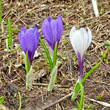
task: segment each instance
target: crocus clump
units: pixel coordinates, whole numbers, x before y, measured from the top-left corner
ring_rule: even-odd
[[[48,91],[52,91],[55,81],[57,82],[57,71],[58,67],[57,56],[57,48],[59,44],[59,42],[61,38],[63,31],[63,23],[62,19],[60,15],[58,15],[58,19],[55,19],[57,20],[50,18],[52,17],[48,17],[48,19],[46,18],[43,22],[42,27],[42,31],[44,36],[48,43],[50,47],[50,55],[53,62],[51,63],[50,59],[49,62],[50,60],[50,66],[51,76],[50,81],[48,87]]]
[[[75,51],[75,52],[77,55],[78,60],[79,64],[80,72],[79,81],[81,81],[83,77],[83,67],[84,61],[85,53],[90,44],[92,40],[92,34],[89,28],[86,29],[88,29],[88,33],[84,28],[82,28],[78,30],[77,31],[75,27],[73,27],[70,32],[70,40],[73,47]]]
[[[21,47],[25,54],[26,54],[27,50],[28,52],[28,54],[30,63],[31,65],[35,52],[36,48],[37,48],[39,41],[39,34],[38,30],[36,26],[33,27],[35,28],[27,29],[27,31],[25,27],[24,26],[21,30],[19,36],[19,40]]]
[[[57,45],[59,45],[59,42],[61,38],[63,31],[63,24],[62,19],[60,15],[58,15],[58,19],[55,20],[50,17],[49,16],[47,20],[47,17],[43,22],[42,27],[42,31],[44,36],[52,50],[54,51],[55,44],[57,41]]]

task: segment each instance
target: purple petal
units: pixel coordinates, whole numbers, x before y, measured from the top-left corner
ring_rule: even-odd
[[[22,40],[23,33],[24,35],[26,31],[26,29],[27,28],[23,27],[20,32],[19,36],[19,40]]]
[[[38,30],[39,29],[35,30],[33,37],[34,35],[34,41],[35,47],[34,45],[35,49],[35,51],[37,47],[39,42],[39,34]]]
[[[50,17],[48,17],[48,21],[50,24],[51,20],[54,20]]]
[[[22,50],[25,52],[25,55],[28,50],[28,54],[29,58],[31,64],[32,63],[33,57],[36,49],[38,45],[39,39],[39,34],[38,29],[35,29],[38,27],[34,27],[34,29],[29,29],[24,31],[26,32],[24,34],[22,30],[20,31],[19,40]]]
[[[50,46],[51,46],[51,42],[53,41],[51,27],[49,22],[46,18],[43,22],[42,27],[42,31],[45,38]]]
[[[63,22],[61,16],[59,14],[57,21],[57,34],[58,32],[57,41],[59,45],[59,42],[63,33]]]
[[[59,38],[58,33],[59,35],[58,30],[57,21],[56,20],[52,20],[50,24],[52,33],[52,40],[53,41],[49,42],[49,44],[54,51],[55,44],[57,40],[57,43],[59,43],[58,40],[58,36]]]
[[[53,51],[54,49],[56,41],[59,45],[59,42],[61,38],[63,31],[63,24],[61,16],[59,15],[57,20],[55,20],[50,17],[47,19],[49,20],[45,19],[42,25],[42,31],[44,35],[44,36],[47,41],[49,45],[52,49]]]
[[[23,32],[25,33],[26,32],[26,28],[24,27],[23,27],[20,32],[20,33]]]

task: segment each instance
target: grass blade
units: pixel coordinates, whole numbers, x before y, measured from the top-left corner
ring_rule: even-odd
[[[67,60],[59,55],[56,56],[63,61]]]
[[[11,21],[9,17],[8,20],[8,28],[9,36],[8,41],[10,49],[12,49],[12,34]]]
[[[19,106],[18,110],[21,110],[21,96],[20,92],[18,92],[19,100]]]
[[[104,13],[103,12],[103,8],[101,0],[99,1],[100,3],[100,14]]]
[[[9,53],[8,41],[8,39],[6,39],[6,48]]]
[[[0,0],[0,23],[2,23],[2,0]]]

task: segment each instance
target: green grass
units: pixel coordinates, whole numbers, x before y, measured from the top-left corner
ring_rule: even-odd
[[[13,45],[12,36],[12,31],[11,24],[11,20],[12,19],[8,18],[8,30],[9,34],[8,43],[11,50],[12,48],[12,43]]]

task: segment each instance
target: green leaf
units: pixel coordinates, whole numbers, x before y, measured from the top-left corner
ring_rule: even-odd
[[[80,81],[79,85],[80,85],[81,92],[80,105],[80,109],[78,110],[82,110],[84,99],[84,89],[82,83]]]
[[[8,20],[8,28],[9,36],[8,41],[10,49],[12,49],[12,34],[11,21],[9,17]]]
[[[78,101],[76,101],[77,104],[80,109],[80,105]],[[78,108],[78,110],[79,110],[79,109]]]
[[[81,94],[80,103],[77,101],[76,101],[79,108],[78,110],[82,110],[84,101],[84,90],[83,86],[81,82],[78,82],[77,84],[78,86],[81,90]]]
[[[19,100],[19,106],[18,110],[21,110],[21,96],[20,92],[18,92]]]
[[[2,0],[0,0],[0,23],[2,23]]]
[[[57,57],[57,42],[56,42],[54,50],[53,59],[53,69],[55,65],[56,65]]]
[[[46,55],[48,59],[50,67],[50,72],[52,72],[53,66],[52,60],[50,56],[49,52],[44,42],[41,38],[39,38],[42,45],[44,49]]]
[[[30,64],[28,56],[28,50],[26,53],[26,64],[25,62],[26,70],[27,75],[30,69]]]
[[[99,0],[100,6],[100,14],[104,13],[103,12],[103,8],[101,0]]]
[[[65,61],[65,58],[62,57],[58,55],[56,56],[63,61]]]
[[[86,80],[95,69],[102,63],[102,60],[94,66],[85,76],[82,80],[81,82],[83,85]]]
[[[8,43],[8,39],[6,39],[6,48],[8,52],[9,50]]]
[[[56,42],[54,50],[53,59],[53,69],[55,67],[57,59],[57,42]],[[58,80],[57,76],[56,77],[55,82],[57,85]]]
[[[4,96],[1,96],[0,99],[0,104],[4,104]]]

